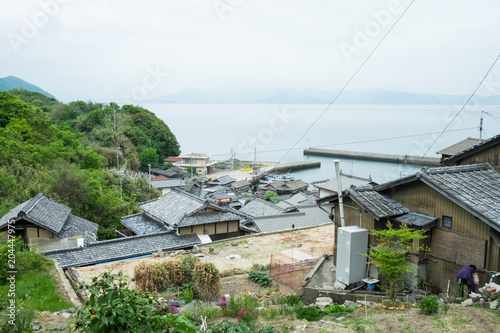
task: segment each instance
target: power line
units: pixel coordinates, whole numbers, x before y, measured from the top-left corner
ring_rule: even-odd
[[[446,126],[443,130],[436,138],[434,141],[420,159],[419,161],[421,161],[426,155],[429,151],[434,145],[441,136],[451,124],[458,116],[463,110],[473,97],[481,86],[489,74],[496,64],[500,57],[500,53],[494,61],[475,89],[457,113]],[[410,172],[411,174],[415,168],[414,166]]]
[[[441,133],[442,132],[432,132],[428,133],[416,134],[394,137],[376,139],[356,141],[338,143],[315,146],[317,148],[335,146],[339,146],[357,144],[365,143],[370,142],[375,142],[395,140],[422,136],[433,135]],[[280,152],[289,150],[287,147],[282,149],[266,150],[261,150],[255,151],[258,153],[265,153]],[[446,133],[456,132],[469,130],[478,128],[476,125],[475,127],[471,127],[446,131]],[[233,156],[230,154],[216,154],[212,157],[225,156]],[[299,147],[291,149],[294,150],[304,149],[304,147]],[[242,154],[250,154],[250,151],[245,153],[239,153]],[[233,151],[233,154],[238,154],[237,152]]]
[[[381,44],[396,25],[414,2],[416,0],[412,0],[409,4],[397,19],[395,22],[389,29],[375,47],[369,54],[366,59],[365,59],[343,87],[342,88],[328,105],[316,119],[303,134],[297,141],[288,151],[278,162],[279,164],[287,156],[290,151],[294,149],[297,144],[301,141],[320,119],[326,112],[330,107],[338,98],[352,81],[368,61]]]

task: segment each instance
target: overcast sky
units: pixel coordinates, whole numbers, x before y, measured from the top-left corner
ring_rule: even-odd
[[[65,102],[78,99],[103,102],[116,101],[123,95],[145,90],[152,96],[171,93],[188,86],[204,90],[227,86],[283,86],[292,88],[329,90],[342,87],[398,18],[411,1],[293,0],[150,0],[144,1],[122,0],[111,1],[43,0],[30,1],[2,0],[0,4],[0,24],[2,35],[0,42],[0,77],[14,75],[39,86]],[[374,88],[454,94],[470,94],[500,52],[500,4],[499,0],[481,1],[448,0],[444,1],[416,0],[386,38],[349,87],[353,89],[370,89]],[[492,74],[500,82],[500,63]]]

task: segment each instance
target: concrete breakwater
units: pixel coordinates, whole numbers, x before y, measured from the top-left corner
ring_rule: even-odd
[[[336,150],[328,149],[308,148],[303,151],[304,155],[324,156],[331,157],[337,157],[353,159],[364,160],[379,161],[395,163],[410,164],[434,166],[440,166],[440,158],[430,157],[424,157],[408,155],[383,154],[379,153],[358,152],[352,151]]]

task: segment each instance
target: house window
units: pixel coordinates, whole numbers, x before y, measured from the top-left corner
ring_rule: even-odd
[[[443,216],[442,221],[442,226],[446,228],[452,228],[452,217],[448,216]]]

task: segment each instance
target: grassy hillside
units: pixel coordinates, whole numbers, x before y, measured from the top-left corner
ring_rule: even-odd
[[[161,194],[155,189],[148,190],[147,179],[123,179],[123,199],[120,198],[120,178],[115,174],[108,171],[103,167],[116,162],[116,147],[121,147],[125,158],[120,158],[122,167],[125,162],[128,168],[136,169],[140,168],[139,153],[141,149],[158,147],[158,151],[164,156],[177,153],[179,149],[177,142],[167,126],[157,119],[151,112],[132,106],[117,107],[117,126],[121,131],[113,131],[112,114],[114,106],[103,107],[99,104],[87,103],[78,101],[67,105],[41,95],[16,89],[13,93],[0,92],[0,181],[0,216],[4,215],[8,210],[40,192],[53,199],[72,208],[72,214],[85,218],[100,225],[98,236],[102,239],[114,238],[114,229],[123,228],[119,222],[121,216],[138,212],[137,203],[157,197]],[[13,94],[18,95],[33,105],[28,104]],[[40,101],[41,107],[33,106]]]

